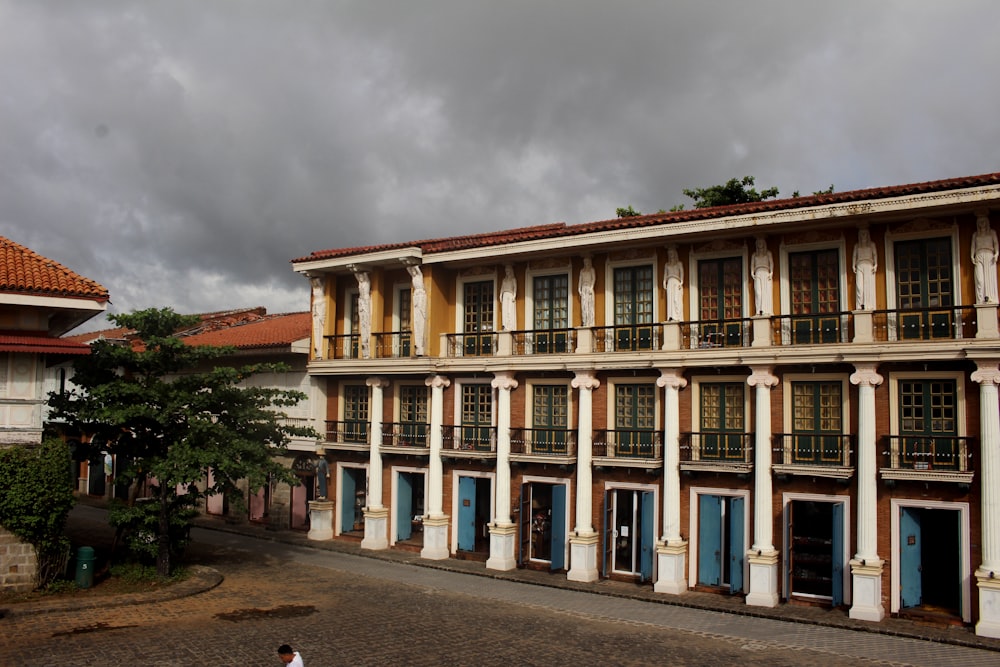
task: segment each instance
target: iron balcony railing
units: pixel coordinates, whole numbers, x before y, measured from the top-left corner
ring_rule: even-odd
[[[388,447],[402,447],[425,448],[429,447],[429,424],[414,422],[382,422],[382,445]]]
[[[883,310],[873,311],[873,337],[878,342],[918,340],[975,338],[977,327],[975,306],[948,306],[911,309]]]
[[[803,465],[841,467],[850,467],[852,463],[854,435],[849,434],[805,433],[779,433],[772,436],[774,458],[772,463],[787,465]]]
[[[741,348],[752,346],[752,320],[747,317],[737,319],[704,320],[681,323],[682,348],[689,349]]]
[[[576,330],[569,328],[520,331],[512,331],[513,349],[513,355],[537,355],[574,353],[576,345]]]
[[[443,449],[449,450],[473,452],[495,452],[497,430],[495,426],[471,426],[446,425],[442,427]]]
[[[775,345],[810,345],[848,343],[853,339],[853,321],[851,312],[832,312],[834,313],[783,315],[771,318],[772,340]]]
[[[496,332],[446,334],[447,348],[447,356],[452,358],[465,357],[475,357],[492,356],[496,354],[498,337]]]
[[[326,432],[326,440],[332,442],[348,444],[369,444],[369,426],[367,421],[354,420],[338,421],[328,421],[325,422]]]
[[[883,437],[883,446],[881,451],[882,463],[881,467],[896,470],[929,471],[933,470],[967,472],[972,471],[974,446],[975,440],[971,437],[943,435],[939,436],[917,435],[891,435]]]
[[[511,453],[541,456],[572,456],[576,454],[576,430],[565,428],[511,428]]]
[[[663,323],[644,323],[642,324],[618,325],[593,328],[595,352],[630,352],[658,350],[662,347],[663,335]]]
[[[724,464],[752,462],[754,434],[750,433],[724,432],[690,432],[679,434],[680,462],[699,462]]]
[[[593,435],[593,457],[644,459],[662,459],[662,431],[649,429],[596,429]]]

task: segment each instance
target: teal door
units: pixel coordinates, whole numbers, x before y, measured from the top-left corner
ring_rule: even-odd
[[[641,501],[640,522],[641,526],[640,535],[640,559],[639,566],[640,582],[652,580],[653,570],[654,536],[655,532],[654,521],[654,495],[652,491],[646,491],[641,494]]]
[[[551,549],[551,570],[561,570],[565,568],[566,518],[566,485],[558,484],[552,487]]]
[[[922,603],[921,514],[919,509],[902,507],[900,511],[899,531],[900,551],[900,576],[901,608],[918,607]]]
[[[397,480],[397,506],[396,510],[397,528],[397,540],[408,540],[412,535],[413,500],[412,475],[409,473],[399,473]]]
[[[340,493],[341,532],[346,532],[354,530],[356,488],[355,469],[343,469]]]
[[[728,525],[729,531],[728,549],[730,593],[735,594],[742,591],[743,585],[744,560],[745,556],[744,547],[744,497],[734,497],[729,499]]]
[[[458,551],[474,551],[476,534],[476,479],[472,477],[459,477],[459,504],[457,522],[458,544]]]
[[[713,495],[699,495],[699,529],[698,584],[718,587],[722,582],[722,497]]]

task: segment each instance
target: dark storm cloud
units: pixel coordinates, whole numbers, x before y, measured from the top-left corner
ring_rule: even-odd
[[[651,211],[686,202],[680,191],[753,173],[760,186],[807,193],[833,184],[841,190],[995,171],[999,129],[993,72],[1000,50],[993,33],[1000,7],[985,1],[677,3],[560,1],[59,3],[0,1],[0,233],[107,285],[117,311],[164,304],[188,312],[265,304],[272,312],[307,308],[309,290],[287,260],[324,248],[404,240],[557,221],[577,222],[612,217],[618,205]]]

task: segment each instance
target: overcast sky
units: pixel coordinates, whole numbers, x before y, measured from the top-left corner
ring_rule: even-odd
[[[254,1],[84,2],[0,0],[0,233],[106,286],[116,313],[163,305],[188,314],[261,305],[276,313],[308,309],[308,284],[288,263],[315,250],[471,233],[561,221],[575,223],[613,218],[619,205],[650,212],[688,202],[682,191],[753,174],[759,189],[777,185],[784,197],[834,186],[839,191],[1000,171],[999,3],[994,0],[830,0],[654,2],[650,0]],[[100,317],[86,329],[107,326]]]

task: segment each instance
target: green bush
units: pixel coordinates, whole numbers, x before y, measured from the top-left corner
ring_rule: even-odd
[[[67,517],[74,504],[73,492],[67,474],[70,457],[68,445],[59,439],[49,439],[37,446],[13,446],[0,450],[0,525],[24,541],[34,546],[38,559],[37,587],[44,587],[64,573],[71,545],[64,532]]]
[[[154,497],[138,499],[132,507],[121,501],[112,501],[109,505],[109,523],[117,529],[129,554],[141,563],[155,563],[159,554],[158,534],[161,517],[160,497]],[[168,532],[171,562],[181,557],[189,541],[190,522],[198,513],[194,507],[197,499],[192,495],[184,494],[170,499],[169,526]]]

